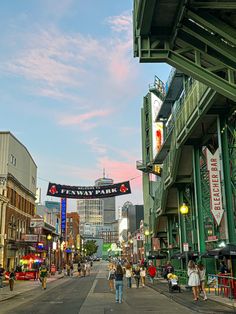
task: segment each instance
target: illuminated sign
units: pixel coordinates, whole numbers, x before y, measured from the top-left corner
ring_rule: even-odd
[[[61,233],[63,238],[66,239],[66,214],[67,206],[67,202],[66,198],[61,198]]]

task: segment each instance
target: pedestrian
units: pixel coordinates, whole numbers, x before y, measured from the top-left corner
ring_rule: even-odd
[[[86,264],[86,268],[88,276],[90,276],[91,266],[90,267],[90,262],[87,262]]]
[[[118,264],[115,271],[115,280],[116,296],[116,303],[122,303],[123,293],[123,272],[122,268],[120,264]]]
[[[136,288],[139,288],[140,278],[140,268],[138,264],[134,269],[133,271],[133,275],[135,280],[136,286]]]
[[[115,272],[115,266],[114,264],[110,264],[109,266],[108,279],[110,291],[113,291],[114,290],[114,286]]]
[[[13,291],[15,279],[16,279],[15,272],[13,268],[12,268],[9,274],[9,281],[10,291]]]
[[[199,295],[202,291],[203,293],[205,302],[207,299],[207,297],[205,289],[206,272],[206,270],[202,262],[200,260],[198,264],[199,265],[197,265],[199,273],[200,282],[199,291]]]
[[[145,287],[145,282],[146,274],[146,270],[144,266],[142,266],[140,270],[140,275],[142,287]]]
[[[221,261],[220,264],[220,272],[221,274],[225,274],[229,272],[228,268],[226,267],[228,266],[226,266],[224,261]]]
[[[151,261],[150,264],[148,268],[148,275],[149,273],[151,283],[154,283],[154,279],[156,274],[156,268]]]
[[[194,262],[195,261],[190,260],[188,264],[188,268],[187,273],[189,278],[188,281],[188,285],[192,287],[193,294],[194,298],[194,301],[198,301],[199,297],[199,291],[200,281],[199,272],[197,267]]]
[[[66,264],[67,276],[70,276],[71,269],[69,264]]]
[[[125,275],[127,282],[127,288],[131,288],[132,271],[132,268],[130,264],[127,264],[125,270]]]
[[[73,273],[74,269],[73,264],[71,261],[70,268],[70,276],[73,277]]]
[[[39,270],[40,281],[42,284],[42,289],[45,290],[46,290],[46,286],[47,280],[48,271],[45,264],[42,264]]]
[[[81,271],[82,269],[80,261],[79,260],[77,267],[78,273],[78,277],[82,276],[81,275]]]
[[[5,270],[2,266],[2,264],[0,264],[0,288],[3,288],[3,280],[5,272]]]
[[[172,266],[170,261],[167,261],[167,262],[164,269],[163,276],[166,280],[168,275],[168,274],[173,273],[174,273],[174,267]]]
[[[86,275],[86,264],[84,261],[82,264],[82,272],[84,278]]]

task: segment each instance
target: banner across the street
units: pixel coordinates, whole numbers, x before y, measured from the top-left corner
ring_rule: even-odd
[[[110,185],[102,186],[74,186],[62,185],[54,183],[49,183],[47,194],[47,195],[57,197],[64,198],[83,199],[104,198],[117,196],[121,195],[130,194],[131,192],[129,180],[125,182],[123,182]]]

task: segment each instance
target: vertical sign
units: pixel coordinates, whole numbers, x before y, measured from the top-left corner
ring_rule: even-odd
[[[207,168],[209,172],[210,195],[211,207],[211,211],[214,218],[218,226],[219,226],[224,212],[222,204],[221,184],[220,167],[219,149],[216,150],[214,154],[212,154],[207,148],[206,150],[207,164]]]
[[[66,240],[66,217],[67,203],[67,199],[65,198],[61,198],[61,233],[63,240]]]

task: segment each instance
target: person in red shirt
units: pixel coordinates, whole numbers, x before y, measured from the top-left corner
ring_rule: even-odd
[[[148,273],[150,277],[151,282],[153,283],[154,282],[154,278],[156,274],[156,268],[151,261],[149,268],[148,266]]]

